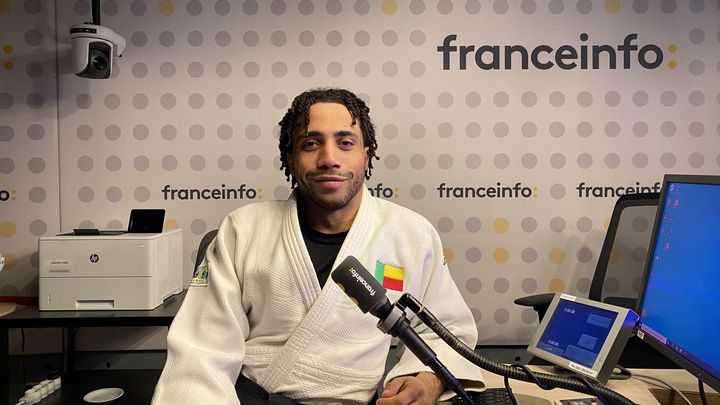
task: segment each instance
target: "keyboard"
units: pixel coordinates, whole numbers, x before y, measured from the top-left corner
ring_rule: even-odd
[[[100,230],[99,233],[101,235],[123,235],[127,233],[128,233],[128,231],[122,230]]]
[[[122,235],[128,233],[126,230],[101,230],[94,228],[79,228],[73,230],[73,233],[65,233],[60,235],[67,236],[73,235],[78,236],[89,236],[106,235],[113,236],[118,235]]]
[[[513,404],[507,392],[504,388],[488,388],[481,392],[468,392],[468,394],[475,403],[477,405],[511,405]],[[456,396],[452,400],[452,404],[454,405],[467,404],[464,400]]]

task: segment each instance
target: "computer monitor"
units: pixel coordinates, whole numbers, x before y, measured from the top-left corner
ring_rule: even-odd
[[[640,338],[714,389],[720,391],[720,176],[682,175],[665,175],[651,242],[637,311],[640,316],[637,333]]]

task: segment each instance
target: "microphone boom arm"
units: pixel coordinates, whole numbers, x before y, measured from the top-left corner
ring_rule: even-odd
[[[426,309],[420,301],[408,293],[404,293],[397,301],[395,305],[403,310],[407,308],[414,312],[423,323],[429,327],[444,341],[457,352],[472,363],[488,371],[505,377],[528,382],[536,382],[533,378],[525,373],[511,367],[485,358],[478,354],[450,332],[430,311]],[[595,395],[595,392],[578,380],[553,375],[545,373],[533,373],[537,380],[550,387],[559,388]],[[629,399],[601,384],[589,382],[595,389],[599,393],[612,404],[629,405],[635,405]]]
[[[415,332],[411,327],[409,322],[405,314],[403,305],[396,303],[386,318],[379,321],[377,326],[381,331],[394,337],[398,337],[424,365],[430,368],[446,387],[452,390],[468,404],[474,404],[474,402],[469,396],[460,383],[440,361],[435,353]]]

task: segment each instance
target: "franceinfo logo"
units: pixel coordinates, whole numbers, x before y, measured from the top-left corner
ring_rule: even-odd
[[[442,199],[497,199],[538,198],[538,187],[529,186],[521,182],[516,182],[513,184],[506,184],[498,182],[494,185],[477,185],[469,186],[448,184],[444,182],[435,187],[438,193],[438,197]]]
[[[399,188],[390,186],[382,183],[378,183],[374,186],[366,186],[372,196],[386,199],[399,198]]]
[[[174,186],[167,183],[161,190],[164,200],[253,200],[262,198],[262,189],[249,186],[243,183],[236,186],[226,186],[226,184],[220,184],[220,186],[212,188],[208,187],[192,187]]]
[[[540,44],[529,47],[517,44],[509,45],[469,44],[458,38],[458,34],[449,34],[444,37],[441,45],[437,46],[437,52],[441,54],[443,70],[459,69],[464,70],[475,68],[482,70],[506,70],[517,69],[526,70],[530,69],[547,70],[554,68],[565,70],[631,69],[638,67],[649,70],[656,69],[661,66],[664,58],[663,51],[659,45],[640,42],[638,33],[629,33],[616,44],[593,43],[588,33],[580,33],[578,42],[571,44]],[[668,64],[671,69],[678,63],[673,60]],[[672,53],[675,47],[674,43],[669,48]]]
[[[623,185],[613,185],[593,184],[582,181],[575,187],[578,198],[616,198],[627,194],[644,193],[659,193],[661,190],[661,182],[655,182],[651,184],[643,184],[639,181],[637,181],[633,184]]]
[[[374,296],[376,292],[374,288],[353,268],[350,268],[350,272],[355,279],[359,282],[367,289],[370,294],[370,296]]]

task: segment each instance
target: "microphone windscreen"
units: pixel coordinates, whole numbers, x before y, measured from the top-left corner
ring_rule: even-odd
[[[332,273],[331,277],[335,282],[359,307],[364,314],[382,304],[386,299],[386,290],[356,258],[352,256],[348,256]]]

